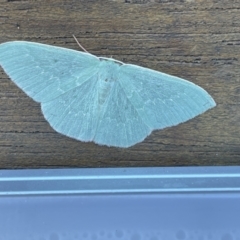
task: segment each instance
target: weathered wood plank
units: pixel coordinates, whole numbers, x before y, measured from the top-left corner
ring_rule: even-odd
[[[29,98],[10,81],[1,68],[0,73],[0,168],[45,167],[67,167],[147,166],[206,165],[237,165],[240,161],[240,13],[240,2],[232,0],[209,1],[201,0],[144,0],[62,1],[0,0],[0,43],[13,40],[20,40],[33,41],[80,50],[72,37],[74,33],[88,51],[97,55],[111,57],[126,62],[136,64],[181,77],[189,80],[201,86],[211,94],[217,103],[217,107],[192,120],[173,128],[153,132],[145,141],[128,149],[118,149],[99,146],[92,143],[82,143],[63,136],[55,132],[44,119],[41,113],[40,106]]]

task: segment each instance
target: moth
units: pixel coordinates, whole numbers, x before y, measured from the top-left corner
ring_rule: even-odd
[[[38,43],[22,41],[13,41],[0,44],[0,64],[13,82],[35,101],[41,104],[42,113],[53,129],[62,134],[75,139],[86,142],[92,141],[98,144],[103,145],[126,148],[144,140],[153,130],[174,126],[193,118],[217,105],[212,97],[202,88],[186,80],[146,68],[121,62],[111,58],[98,57],[87,52],[77,51]]]

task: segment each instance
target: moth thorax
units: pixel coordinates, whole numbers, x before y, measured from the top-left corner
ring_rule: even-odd
[[[102,60],[100,64],[101,70],[99,76],[101,80],[101,81],[108,82],[113,82],[117,80],[118,73],[120,66],[120,65],[115,63],[114,61],[110,60]]]

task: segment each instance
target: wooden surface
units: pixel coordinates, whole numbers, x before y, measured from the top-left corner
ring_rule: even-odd
[[[74,167],[153,166],[206,165],[238,165],[240,161],[240,2],[232,0],[198,0],[134,0],[60,1],[0,0],[0,43],[13,40],[23,40],[49,44],[79,50],[77,44],[72,37],[73,33],[86,49],[93,54],[100,56],[112,57],[125,62],[143,66],[187,79],[201,86],[211,94],[217,103],[216,107],[193,119],[178,126],[159,131],[154,131],[145,141],[127,149],[111,148],[90,143],[83,143],[69,138],[55,132],[41,114],[40,105],[28,97],[15,85],[0,68],[0,168]]]

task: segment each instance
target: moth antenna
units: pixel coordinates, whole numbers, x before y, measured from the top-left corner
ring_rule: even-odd
[[[75,40],[81,49],[87,53],[90,53],[80,44],[75,36],[76,35],[72,35]]]

